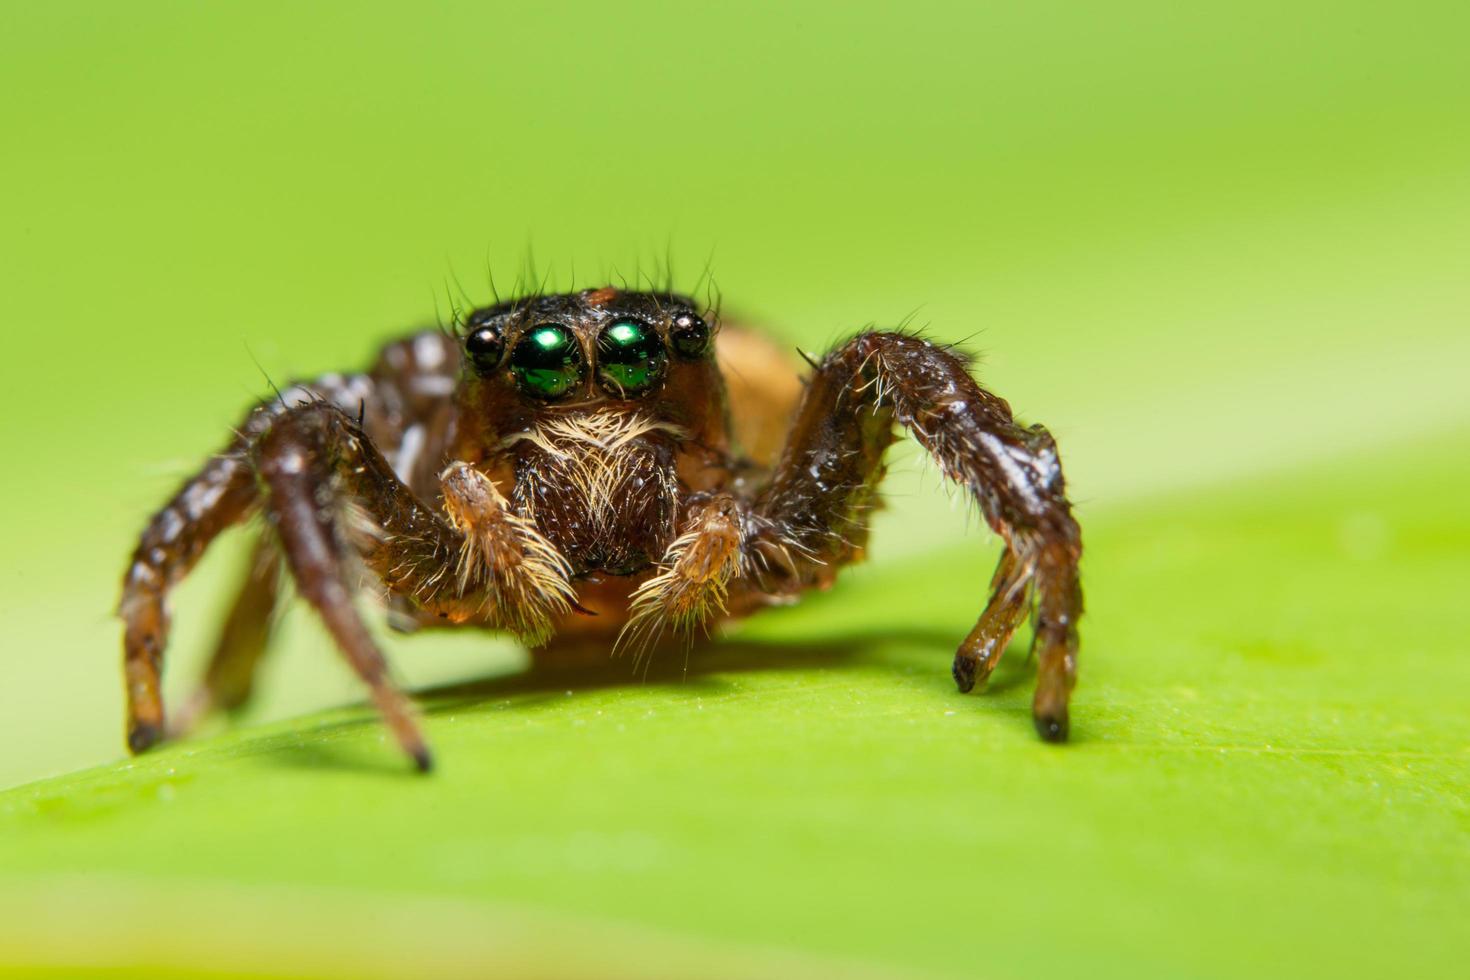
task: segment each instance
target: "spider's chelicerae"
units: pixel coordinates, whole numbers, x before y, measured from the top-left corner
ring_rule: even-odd
[[[534,650],[581,642],[644,650],[659,640],[831,585],[839,568],[862,557],[887,448],[902,425],[933,455],[947,477],[966,488],[1005,543],[987,605],[954,657],[953,675],[964,692],[990,675],[1015,628],[1034,608],[1038,679],[1032,712],[1042,738],[1064,741],[1078,644],[1080,531],[1070,512],[1055,443],[1043,427],[1018,425],[1005,401],[979,387],[955,351],[902,332],[862,332],[822,358],[803,387],[783,351],[754,333],[719,324],[680,294],[603,289],[534,296],[475,310],[456,331],[425,331],[384,347],[371,370],[296,385],[251,410],[226,450],[209,461],[147,525],[126,574],[122,596],[129,747],[141,752],[211,709],[238,707],[248,696],[286,568],[363,681],[398,741],[422,770],[431,757],[408,699],[391,684],[383,657],[353,603],[365,571],[385,588],[396,625],[466,625],[509,631]],[[219,533],[257,512],[265,517],[251,572],[230,613],[200,690],[168,728],[159,687],[169,623],[168,595]]]

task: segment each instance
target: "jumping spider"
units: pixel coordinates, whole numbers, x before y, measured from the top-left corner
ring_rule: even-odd
[[[1017,425],[1006,402],[978,386],[955,351],[903,332],[862,332],[823,357],[803,388],[782,352],[756,334],[720,325],[681,295],[604,288],[563,295],[538,295],[475,310],[453,331],[425,331],[385,346],[370,371],[298,384],[252,409],[225,450],[208,462],[149,523],[131,560],[122,594],[129,748],[140,753],[210,710],[236,708],[248,698],[285,567],[363,681],[398,741],[421,770],[431,759],[410,702],[396,687],[353,602],[363,569],[383,585],[397,626],[458,625],[507,630],[533,649],[578,642],[645,649],[658,640],[831,585],[840,567],[861,558],[896,422],[914,435],[951,479],[967,489],[1005,545],[983,614],[956,652],[952,674],[963,692],[990,675],[1014,630],[1034,607],[1038,676],[1033,719],[1044,740],[1065,740],[1077,649],[1079,529],[1071,514],[1055,443],[1043,427]],[[265,517],[250,573],[229,614],[198,694],[166,730],[159,679],[169,626],[168,595],[218,534],[257,512]]]

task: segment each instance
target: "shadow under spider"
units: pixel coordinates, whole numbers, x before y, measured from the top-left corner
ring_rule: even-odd
[[[650,665],[636,667],[628,658],[605,658],[562,662],[534,660],[529,668],[515,673],[452,683],[417,691],[414,696],[424,714],[430,716],[510,699],[510,710],[522,710],[562,698],[567,692],[656,685],[701,690],[716,694],[727,689],[719,674],[844,667],[891,643],[932,649],[935,678],[955,693],[948,675],[954,642],[953,630],[905,628],[814,640],[700,639],[689,649],[677,644],[657,650]],[[353,746],[301,741],[299,735],[268,737],[275,745],[260,747],[289,766],[412,775],[395,760],[361,757]],[[1008,691],[1028,682],[1034,670],[1025,642],[1013,643],[980,694]],[[382,723],[376,716],[330,723],[321,729],[333,732]]]
[[[736,637],[700,639],[689,648],[674,644],[657,650],[650,665],[637,667],[627,658],[602,658],[563,663],[534,660],[529,668],[521,672],[459,682],[417,692],[416,698],[426,713],[433,714],[491,700],[515,696],[517,705],[533,704],[562,695],[567,691],[658,685],[719,690],[725,688],[716,675],[845,666],[880,648],[894,643],[935,648],[935,670],[947,683],[954,638],[952,631],[914,628],[865,632],[859,635],[811,640],[761,640]],[[1013,645],[983,690],[994,693],[1008,690],[1025,682],[1032,670],[1028,652]]]

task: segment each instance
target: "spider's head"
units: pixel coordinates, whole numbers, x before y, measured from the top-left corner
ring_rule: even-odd
[[[466,319],[463,334],[466,371],[480,386],[514,394],[532,409],[575,408],[608,402],[653,403],[689,376],[706,374],[714,352],[714,327],[689,298],[670,293],[626,292],[607,288],[511,301],[474,311]]]
[[[674,531],[677,484],[693,486],[714,473],[707,456],[727,446],[724,387],[715,356],[715,326],[689,299],[672,293],[638,293],[605,288],[505,303],[475,311],[465,320],[456,458],[482,464],[516,504],[535,514],[538,526],[579,574],[590,569],[623,576],[645,568],[667,545]]]

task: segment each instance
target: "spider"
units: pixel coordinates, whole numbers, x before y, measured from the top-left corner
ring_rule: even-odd
[[[432,765],[412,704],[397,687],[354,602],[364,583],[379,582],[396,627],[465,626],[507,631],[538,652],[577,642],[635,650],[832,585],[840,567],[863,558],[887,448],[904,427],[973,499],[1005,544],[984,610],[954,655],[953,677],[964,693],[985,682],[1021,621],[1032,613],[1038,677],[1032,715],[1043,740],[1065,741],[1078,642],[1080,531],[1071,513],[1055,442],[1043,427],[1018,425],[1007,403],[978,385],[958,352],[907,332],[862,331],[817,361],[804,385],[780,348],[673,293],[604,288],[500,302],[461,317],[454,330],[429,330],[386,345],[365,374],[330,374],[288,388],[252,408],[223,452],[211,458],[148,523],[126,571],[121,598],[129,748],[136,754],[187,728],[208,711],[236,709],[248,699],[286,570],[364,684],[399,744],[421,771]],[[169,594],[221,532],[257,513],[263,516],[249,573],[227,616],[198,692],[166,726],[159,680],[169,627]]]

